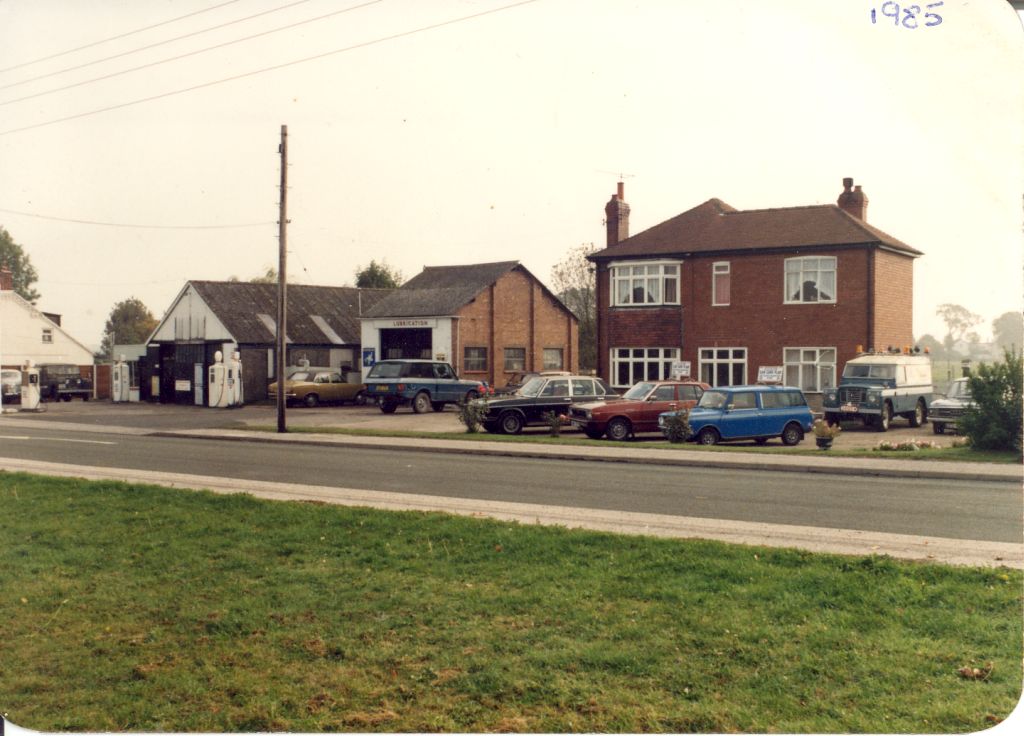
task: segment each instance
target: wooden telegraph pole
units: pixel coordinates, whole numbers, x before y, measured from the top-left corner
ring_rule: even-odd
[[[287,433],[286,420],[286,401],[285,390],[286,348],[287,296],[286,267],[287,253],[286,231],[287,225],[287,125],[281,125],[281,142],[279,147],[281,172],[280,177],[279,236],[278,298],[276,328],[277,327],[276,343],[277,405],[277,433]]]

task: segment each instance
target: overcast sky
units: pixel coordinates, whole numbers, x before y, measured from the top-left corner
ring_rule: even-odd
[[[41,309],[63,314],[65,328],[95,348],[112,305],[135,295],[160,318],[187,279],[249,278],[276,264],[280,127],[289,129],[289,279],[295,283],[351,285],[356,267],[382,258],[410,279],[424,266],[518,260],[546,283],[553,266],[579,243],[604,244],[603,208],[622,174],[634,234],[716,196],[739,210],[834,203],[848,175],[869,195],[868,222],[925,253],[914,265],[914,335],[946,333],[935,307],[955,302],[985,317],[979,331],[987,340],[992,318],[1022,306],[1022,196],[1024,192],[1024,36],[1019,18],[1004,0],[949,0],[893,25],[894,2],[797,0],[775,3],[710,0],[377,0],[0,0],[0,222],[25,249],[40,274]]]

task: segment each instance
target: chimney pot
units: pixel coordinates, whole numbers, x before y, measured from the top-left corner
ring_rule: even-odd
[[[629,237],[629,220],[630,206],[624,202],[624,183],[619,181],[616,194],[612,195],[605,207],[605,216],[607,243],[609,247],[615,245]]]
[[[13,273],[5,265],[0,267],[0,291],[14,291],[13,282]]]
[[[617,185],[617,198],[620,200],[624,200],[624,182],[619,181]]]
[[[849,214],[865,222],[868,200],[867,196],[863,193],[861,185],[853,186],[853,178],[849,177],[843,179],[844,191],[838,196],[837,205]]]
[[[851,188],[853,185],[853,177],[847,177],[843,179],[844,192],[850,192]]]

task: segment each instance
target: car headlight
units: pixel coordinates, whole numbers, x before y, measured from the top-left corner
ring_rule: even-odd
[[[824,396],[824,400],[831,403],[835,402],[837,398],[837,393],[834,389],[830,389],[825,391]]]
[[[882,394],[878,391],[868,391],[866,396],[866,400],[868,404],[878,404],[880,400]]]

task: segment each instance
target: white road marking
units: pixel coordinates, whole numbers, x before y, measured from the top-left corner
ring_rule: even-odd
[[[25,440],[33,440],[41,442],[65,442],[108,445],[114,445],[118,443],[112,441],[104,441],[63,438],[34,437],[26,436],[0,436],[0,439]]]

